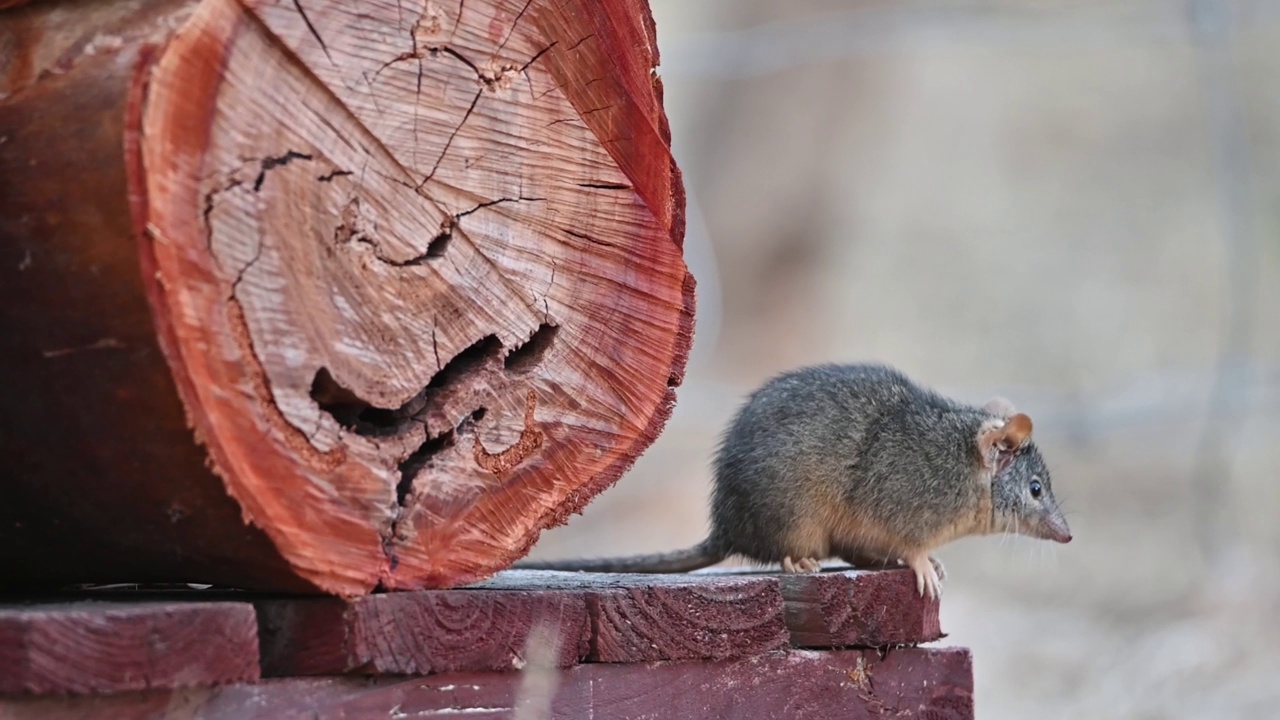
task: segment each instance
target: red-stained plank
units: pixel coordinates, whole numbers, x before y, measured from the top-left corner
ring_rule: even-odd
[[[269,599],[256,603],[261,621],[263,674],[270,676],[341,674],[423,674],[456,671],[512,670],[523,666],[531,633],[540,627],[556,636],[555,663],[561,667],[576,663],[585,653],[589,628],[583,597],[567,593],[446,590],[386,593],[346,601],[328,598]]]
[[[572,593],[584,595],[592,626],[589,661],[618,663],[689,659],[719,659],[753,656],[788,647],[788,632],[784,622],[782,598],[776,579],[767,576],[749,577],[690,575],[610,574],[509,570],[476,587]]]
[[[37,606],[0,605],[0,693],[96,693],[146,689],[204,686],[253,680],[259,677],[257,622],[251,605],[237,602],[126,602],[81,601]]]
[[[518,708],[537,718],[782,718],[798,720],[840,718],[888,718],[932,720],[971,720],[974,716],[972,664],[967,649],[904,649],[881,657],[875,650],[779,652],[753,658],[720,661],[581,665],[540,677],[525,673],[459,673],[412,679],[287,679],[213,689],[140,693],[107,698],[0,699],[0,716],[8,720],[76,720],[107,717],[123,720],[155,720],[168,717],[191,720],[281,720],[296,718],[514,718]]]
[[[914,575],[907,569],[868,571],[852,570],[778,576],[785,603],[787,624],[791,631],[791,644],[797,647],[822,648],[845,647],[874,647],[932,642],[946,636],[940,628],[939,601],[924,599],[916,590]]]

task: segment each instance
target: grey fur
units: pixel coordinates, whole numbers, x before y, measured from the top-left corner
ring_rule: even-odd
[[[681,572],[708,566],[734,554],[762,564],[792,559],[840,557],[856,565],[888,564],[928,551],[958,536],[1006,531],[1069,542],[1070,534],[1053,497],[1049,472],[1037,447],[1028,439],[1015,449],[984,459],[978,438],[982,431],[1002,426],[1013,407],[1005,401],[981,408],[960,403],[917,385],[896,369],[877,364],[823,364],[778,374],[750,395],[723,436],[716,457],[710,536],[696,547],[671,553],[626,558],[516,563],[516,567],[605,572]],[[1032,480],[1041,484],[1040,498],[1032,497]],[[867,532],[840,532],[837,527],[867,528]]]

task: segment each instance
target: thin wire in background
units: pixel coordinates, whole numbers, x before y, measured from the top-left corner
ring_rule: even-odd
[[[1202,563],[1215,567],[1223,562],[1232,523],[1232,473],[1227,453],[1234,426],[1228,420],[1228,383],[1247,382],[1253,371],[1247,360],[1257,308],[1259,252],[1255,233],[1249,232],[1251,196],[1251,173],[1247,132],[1238,97],[1232,53],[1235,26],[1231,8],[1225,0],[1188,0],[1188,19],[1196,46],[1212,151],[1227,262],[1228,313],[1220,342],[1216,371],[1191,481],[1194,501],[1201,511],[1195,514]]]

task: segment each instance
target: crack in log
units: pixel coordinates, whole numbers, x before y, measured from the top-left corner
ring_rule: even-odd
[[[432,436],[427,418],[430,413],[442,411],[448,389],[465,385],[468,377],[478,373],[495,372],[498,359],[502,356],[501,374],[509,377],[528,374],[540,363],[554,343],[559,327],[545,322],[524,341],[502,358],[503,344],[495,334],[487,335],[458,353],[443,366],[439,366],[436,330],[433,326],[433,349],[437,357],[437,370],[422,390],[397,408],[376,407],[336,381],[326,366],[318,369],[314,377],[310,395],[320,409],[329,415],[344,428],[368,439],[380,447],[379,439],[404,433],[415,424],[421,424],[425,434],[423,441],[396,464],[396,512],[382,544],[392,573],[399,563],[393,542],[401,536],[401,525],[414,501],[414,482],[439,454],[455,446],[466,433],[473,433],[472,456],[479,467],[498,476],[516,467],[542,446],[545,437],[535,422],[536,392],[528,389],[523,425],[520,436],[513,445],[497,453],[488,453],[474,428],[489,413],[485,405],[477,405],[452,427]]]
[[[402,511],[406,508],[411,496],[413,482],[416,478],[439,453],[456,445],[459,437],[468,431],[486,415],[488,409],[482,406],[465,416],[459,424],[433,438],[428,438],[413,452],[397,465],[397,469],[400,475],[396,488],[397,504]]]
[[[435,359],[437,372],[439,372],[442,368],[439,352],[437,336],[438,316],[437,314],[433,319],[432,330],[432,348]]]
[[[331,172],[317,177],[317,181],[323,183],[327,183],[331,182],[338,177],[350,176],[354,174],[352,171],[342,170],[335,170]]]
[[[451,41],[455,37],[458,29],[461,25],[465,8],[466,0],[460,0],[458,10],[457,17],[452,31],[450,37]]]
[[[211,221],[211,216],[218,198],[223,194],[243,184],[243,179],[232,177],[226,184],[209,192],[205,196],[205,202],[202,214],[205,226],[206,236],[206,248],[212,256],[212,247],[213,231]]]
[[[295,160],[305,160],[310,161],[314,159],[312,155],[301,153],[291,150],[287,150],[285,154],[279,156],[263,158],[260,162],[260,171],[255,180],[253,186],[253,192],[259,192],[265,181],[267,173],[276,168],[286,166]]]
[[[470,59],[449,45],[419,47],[416,35],[410,30],[412,49],[396,56],[381,65],[366,82],[369,86],[387,68],[396,63],[412,59],[418,60],[414,108],[413,135],[416,141],[418,133],[422,86],[425,69],[422,63],[424,53],[434,58],[441,54],[448,55],[469,67],[481,85],[461,119],[450,135],[428,174],[415,188],[419,192],[433,179],[454,141],[473,113],[485,90],[494,92],[509,85],[509,77],[513,74],[524,74],[539,59],[557,45],[555,41],[533,55],[522,66],[504,65],[494,73],[484,71]]]
[[[450,56],[458,60],[466,65],[476,74],[477,78],[483,81],[484,75],[475,63],[448,45],[440,46],[429,46],[428,50],[434,55],[438,53],[442,53]]]
[[[616,106],[613,105],[608,105],[600,107],[594,108],[581,113],[580,117],[584,118],[590,115],[600,112],[612,109]]]
[[[483,209],[507,202],[543,202],[546,198],[526,197],[521,196],[516,198],[502,198],[481,203],[469,209],[455,214],[443,223],[440,232],[430,242],[426,251],[420,256],[409,261],[412,264],[419,264],[412,261],[420,262],[435,257],[442,257],[452,239],[453,232],[460,227],[461,219]]]
[[[584,37],[579,40],[567,49],[567,53],[568,52],[574,51],[584,43],[593,38],[597,36],[594,32]]]
[[[511,25],[496,51],[495,56],[501,53],[510,39],[514,34],[521,20],[524,16],[529,8],[532,4],[533,0],[526,0],[525,4],[513,20]]]
[[[236,297],[238,287],[248,271],[261,259],[264,245],[263,239],[259,236],[255,254],[238,272],[232,283],[229,295],[229,299]]]
[[[558,325],[543,322],[523,344],[515,348],[505,356],[503,363],[505,371],[515,374],[524,374],[529,372],[542,362],[547,352],[551,347],[559,329]]]
[[[552,43],[538,52],[533,56],[518,71],[524,75],[529,89],[530,97],[531,101],[536,102],[538,98],[535,94],[533,86],[532,76],[527,71],[529,67],[551,49],[558,45],[558,41]]]
[[[596,238],[586,234],[567,229],[564,229],[564,232],[571,237],[591,243],[599,246],[611,248],[616,248],[617,246],[612,243],[602,240]]]
[[[503,345],[496,335],[491,334],[474,343],[458,353],[434,374],[423,389],[396,408],[388,408],[375,406],[337,382],[325,366],[316,371],[310,391],[311,397],[321,409],[328,413],[344,428],[364,437],[379,438],[401,434],[415,423],[423,423],[422,414],[428,407],[433,395],[450,387],[481,368],[489,361],[495,361],[501,356]]]
[[[415,189],[420,192],[434,176],[451,146],[454,140],[472,114],[484,92],[483,86],[476,94],[462,119],[452,132],[446,142],[440,154],[436,160],[431,170],[420,184]]]
[[[317,41],[326,57],[332,65],[336,65],[328,49],[326,44],[309,18],[306,12],[302,6],[300,0],[293,0],[293,3],[304,23],[312,35]]]
[[[546,198],[528,197],[502,198],[480,203],[473,207],[454,214],[444,221],[438,234],[431,239],[423,252],[406,260],[396,260],[386,256],[377,242],[364,231],[355,225],[358,218],[352,213],[344,211],[343,221],[335,229],[334,235],[336,243],[362,243],[371,247],[375,258],[388,266],[400,268],[418,266],[437,258],[443,257],[452,239],[453,233],[460,225],[462,219],[480,210],[505,203],[520,202],[543,202]]]
[[[415,100],[413,108],[413,112],[412,135],[415,145],[419,142],[420,132],[419,130],[420,122],[421,97],[424,68],[422,59],[418,56],[417,63],[417,73],[415,95]]]
[[[633,186],[623,183],[578,183],[577,186],[582,188],[591,189],[616,190],[631,190]]]
[[[558,41],[552,43],[536,53],[522,66],[519,68],[519,72],[523,73],[539,59],[557,45]]]
[[[543,323],[522,343],[503,356],[504,346],[495,334],[487,335],[458,353],[434,374],[423,389],[396,408],[377,407],[337,381],[326,366],[316,370],[310,390],[310,396],[320,409],[331,416],[341,427],[358,435],[374,440],[402,434],[415,424],[421,424],[426,429],[426,418],[441,393],[464,383],[468,377],[494,365],[501,356],[503,372],[508,375],[526,375],[539,365],[553,345],[559,329],[558,325]],[[455,443],[458,435],[467,429],[467,422],[478,422],[487,410],[481,406],[452,429],[433,436],[428,434],[420,446],[400,462],[401,484],[397,494],[402,507],[413,479],[435,455]],[[494,456],[486,455],[480,466],[490,469],[500,462],[503,468],[509,469],[519,463],[509,450]],[[541,440],[534,441],[526,437],[532,425],[530,410],[526,408],[525,430],[517,444],[524,448],[520,460],[539,446]]]

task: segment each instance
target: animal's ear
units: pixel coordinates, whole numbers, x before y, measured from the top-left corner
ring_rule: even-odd
[[[1010,400],[1000,396],[994,396],[983,405],[983,409],[986,413],[991,414],[1004,419],[1008,419],[1015,415],[1017,412]]]
[[[1006,421],[989,420],[980,427],[977,439],[978,450],[984,464],[989,467],[1002,468],[1011,458],[1008,454],[1019,448],[1029,440],[1032,430],[1032,421],[1026,414],[1016,413]],[[1000,462],[1004,456],[1004,462]]]
[[[1002,450],[1012,451],[1024,445],[1030,438],[1032,431],[1032,421],[1025,413],[1017,413],[1010,418],[1002,429],[1003,436],[999,444]]]

